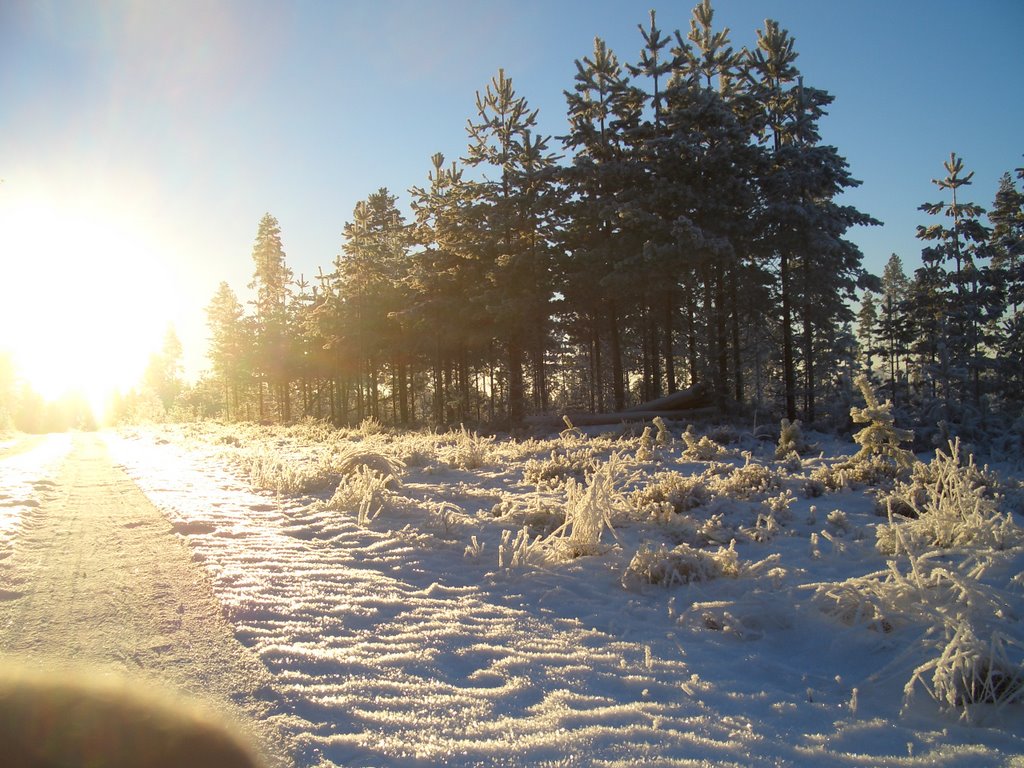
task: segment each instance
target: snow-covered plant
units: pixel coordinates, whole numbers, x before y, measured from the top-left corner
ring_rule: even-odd
[[[780,428],[780,436],[775,452],[775,459],[780,460],[787,459],[791,454],[802,455],[812,448],[804,438],[801,428],[801,423],[798,419],[790,423],[789,419],[782,418]]]
[[[722,497],[745,500],[767,493],[780,487],[781,480],[777,473],[762,464],[748,463],[743,466],[735,469],[727,475],[716,477],[711,484],[711,489],[714,494]]]
[[[574,425],[568,415],[563,415],[562,419],[566,426],[566,429],[561,431],[559,434],[561,440],[566,443],[572,443],[581,440],[585,438],[585,433]]]
[[[379,421],[373,417],[368,416],[361,421],[358,427],[358,433],[365,438],[380,434],[384,428],[380,421]]]
[[[973,704],[989,704],[999,707],[1024,701],[1024,643],[998,631],[993,632],[987,642],[978,637],[970,623],[960,623],[947,627],[948,641],[938,656],[917,667],[904,689],[905,700],[910,700],[916,686],[920,684],[944,708],[950,710],[960,709],[964,719],[971,720]]]
[[[447,460],[452,466],[462,469],[476,469],[486,466],[489,462],[494,441],[494,437],[484,437],[461,426],[459,431],[455,436],[455,441],[449,451]]]
[[[339,474],[348,475],[356,471],[359,467],[364,466],[374,470],[382,475],[390,475],[398,477],[405,468],[405,463],[395,457],[389,456],[378,451],[364,448],[356,444],[349,444],[340,448],[335,455],[333,461],[334,466]]]
[[[546,537],[562,527],[565,521],[565,506],[536,494],[509,497],[495,504],[491,511],[491,515],[527,529],[531,536]]]
[[[959,442],[955,441],[949,444],[949,454],[939,450],[926,468],[916,471],[909,482],[898,486],[893,493],[893,498],[899,499],[911,509],[916,519],[897,521],[890,516],[890,522],[877,528],[877,547],[881,552],[891,555],[907,552],[918,554],[933,548],[946,549],[965,548],[1001,550],[1024,544],[1024,530],[1014,522],[1012,514],[1001,512],[996,498],[990,493],[983,473],[975,466],[973,456],[969,456],[966,465],[961,462]],[[893,502],[889,500],[889,509],[893,509]]]
[[[650,481],[630,494],[629,499],[633,506],[642,512],[650,510],[660,509],[661,505],[667,504],[673,513],[680,514],[710,502],[711,496],[703,476],[699,474],[684,475],[677,472],[660,472],[651,476]]]
[[[526,528],[519,531],[513,539],[511,530],[503,530],[498,549],[498,560],[499,568],[518,568],[530,565],[541,565],[547,562],[548,556],[540,536],[532,537]]]
[[[282,494],[300,494],[315,493],[331,487],[338,478],[330,457],[325,453],[314,458],[303,460],[298,460],[288,457],[265,445],[261,445],[255,448],[239,451],[233,458],[253,487]]]
[[[705,436],[697,436],[692,424],[690,424],[681,436],[686,445],[682,455],[686,458],[699,461],[710,461],[719,458],[724,452],[722,446]]]
[[[658,416],[653,419],[653,423],[657,430],[655,438],[656,445],[665,446],[669,445],[674,441],[671,433],[662,417]]]
[[[693,547],[684,543],[670,549],[664,545],[653,548],[646,544],[642,545],[634,555],[621,577],[623,587],[630,590],[641,588],[645,584],[654,584],[670,587],[696,582],[708,581],[725,576],[734,578],[740,573],[739,559],[733,545],[728,548],[721,547],[714,552]]]
[[[851,407],[850,414],[854,423],[863,423],[868,425],[854,435],[854,439],[861,447],[853,460],[866,460],[879,457],[889,461],[899,468],[909,468],[917,461],[912,452],[901,447],[901,443],[913,441],[913,431],[897,428],[894,423],[891,400],[880,403],[867,377],[862,374],[855,381],[866,402],[865,408]]]
[[[585,485],[570,480],[567,486],[566,516],[564,524],[543,541],[543,545],[553,553],[556,559],[567,559],[598,554],[604,551],[601,541],[602,535],[606,530],[614,534],[613,518],[618,514],[626,512],[628,505],[621,491],[616,487],[618,479],[623,470],[620,454],[613,453],[606,462],[591,474]]]
[[[326,504],[327,509],[356,512],[357,522],[360,526],[366,526],[382,512],[386,505],[390,495],[390,488],[398,482],[393,475],[385,475],[365,465],[360,465],[350,474],[343,477],[331,499]]]
[[[645,426],[642,434],[639,439],[639,443],[636,451],[635,458],[637,462],[646,462],[654,460],[656,456],[654,440],[650,426]]]
[[[842,533],[849,533],[852,529],[852,525],[844,510],[835,509],[827,513],[826,518],[827,523],[835,530]]]
[[[571,478],[583,479],[587,473],[596,470],[597,462],[590,450],[583,448],[560,447],[551,451],[550,455],[543,459],[529,459],[524,465],[523,480],[540,488],[557,488]]]

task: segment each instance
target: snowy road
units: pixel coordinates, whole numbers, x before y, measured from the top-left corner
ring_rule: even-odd
[[[141,687],[159,686],[203,698],[210,706],[251,723],[253,741],[271,745],[277,738],[265,692],[270,681],[266,671],[233,636],[201,568],[197,567],[162,515],[112,462],[102,438],[96,434],[50,435],[0,459],[0,513],[6,538],[0,539],[0,650],[6,657],[5,663],[48,671],[75,669],[103,676],[111,673],[136,678]]]

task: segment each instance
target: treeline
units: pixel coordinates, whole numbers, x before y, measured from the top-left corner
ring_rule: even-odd
[[[802,81],[793,38],[774,21],[766,21],[752,48],[733,49],[727,29],[715,30],[709,1],[694,8],[688,34],[659,30],[653,12],[641,31],[639,57],[625,64],[598,38],[566,94],[569,133],[556,139],[536,133],[537,115],[501,70],[477,96],[466,155],[455,163],[435,154],[424,184],[413,187],[410,217],[398,209],[395,196],[383,188],[357,203],[331,270],[297,280],[287,265],[279,223],[268,213],[258,225],[248,308],[224,282],[208,306],[212,376],[192,392],[193,410],[236,419],[327,418],[341,425],[370,417],[393,424],[520,423],[528,413],[556,409],[617,410],[699,381],[723,410],[753,406],[811,422],[822,416],[822,402],[846,401],[858,355],[851,304],[861,289],[881,290],[882,284],[862,268],[862,255],[844,236],[852,226],[878,223],[837,199],[857,183],[836,148],[822,144],[818,126],[833,96]],[[980,293],[965,259],[962,224],[955,220],[934,247],[958,263],[955,286],[933,290],[936,302]],[[934,326],[935,365],[912,370],[939,377],[941,338],[950,328]],[[967,326],[975,358],[986,350],[986,338]],[[908,352],[893,363],[914,390]],[[958,394],[950,378],[935,381],[935,394]],[[952,378],[953,360],[947,345],[945,374]]]
[[[951,434],[964,434],[977,439],[1009,428],[1020,447],[1024,447],[1024,194],[1017,183],[1024,180],[1024,167],[1002,176],[990,210],[966,199],[973,172],[967,172],[962,159],[953,154],[945,164],[945,177],[933,181],[945,200],[921,204],[920,209],[935,220],[918,228],[917,237],[922,240],[921,266],[908,278],[898,255],[891,255],[876,292],[866,292],[860,305],[858,330],[862,366],[886,386],[891,400],[928,431],[936,432],[936,444]]]

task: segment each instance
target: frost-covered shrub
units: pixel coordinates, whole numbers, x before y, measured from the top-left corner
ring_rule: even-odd
[[[805,439],[802,433],[800,420],[795,420],[791,423],[788,419],[782,418],[780,428],[780,436],[775,451],[776,460],[786,459],[792,454],[799,456],[811,450],[811,446]]]
[[[729,498],[746,500],[767,493],[780,487],[781,481],[778,474],[764,465],[749,462],[745,465],[735,469],[730,473],[714,478],[711,487],[712,492],[718,496]]]
[[[1000,512],[996,497],[989,491],[994,480],[975,466],[973,456],[969,456],[966,464],[961,463],[959,443],[952,442],[949,453],[939,451],[927,467],[917,470],[908,482],[900,485],[893,492],[887,505],[892,507],[895,499],[910,507],[917,518],[903,521],[890,520],[889,524],[879,526],[876,533],[878,551],[891,555],[907,552],[915,554],[931,549],[971,548],[1001,550],[1024,544],[1024,530],[1015,523],[1011,514]]]
[[[705,436],[697,436],[692,423],[681,436],[686,445],[682,455],[686,458],[699,461],[712,461],[722,456],[725,452],[721,445]]]
[[[255,448],[240,451],[231,459],[241,470],[253,487],[283,494],[298,494],[315,493],[331,487],[337,480],[337,475],[330,456],[325,453],[313,458],[299,460],[284,456],[266,445],[262,445]]]
[[[476,469],[486,466],[490,461],[494,438],[481,436],[474,432],[469,432],[463,425],[455,436],[454,444],[447,450],[446,459],[451,466],[463,469]]]
[[[670,549],[663,544],[655,549],[643,544],[632,558],[621,578],[622,585],[627,589],[637,589],[646,584],[655,584],[670,587],[696,582],[708,581],[724,576],[735,577],[740,573],[739,559],[734,547],[722,547],[713,552],[696,548],[684,543]]]
[[[358,525],[364,526],[379,516],[386,506],[391,496],[390,488],[399,483],[394,476],[383,474],[365,465],[358,465],[354,471],[342,479],[330,500],[326,504],[327,509],[356,512]]]
[[[597,461],[589,450],[582,448],[569,448],[559,447],[552,450],[549,456],[543,459],[530,459],[524,464],[523,475],[524,481],[541,488],[553,488],[561,486],[569,479],[584,479],[588,472],[593,472],[597,466]]]
[[[357,430],[358,434],[365,438],[380,434],[384,429],[383,424],[373,417],[365,417],[360,423]]]
[[[865,459],[845,461],[834,464],[816,467],[809,476],[808,481],[810,489],[822,488],[831,491],[877,486],[888,487],[902,471],[897,465],[878,456]]]
[[[677,514],[683,513],[710,502],[711,495],[703,476],[698,474],[686,475],[676,472],[660,472],[653,475],[648,483],[630,494],[629,499],[633,506],[642,512],[660,509],[663,504],[669,505],[671,511]]]
[[[880,403],[867,377],[863,374],[855,381],[867,404],[864,408],[852,407],[850,411],[851,417],[855,423],[864,423],[868,425],[854,435],[855,442],[862,446],[859,452],[854,456],[855,461],[871,459],[877,457],[887,460],[899,468],[909,468],[917,461],[911,451],[900,447],[901,443],[913,441],[914,436],[912,431],[895,427],[891,400]]]
[[[348,475],[358,470],[359,467],[366,467],[386,476],[390,475],[398,477],[405,468],[405,463],[395,457],[389,456],[378,451],[364,448],[356,444],[351,444],[339,448],[333,459],[333,464],[339,474]]]
[[[946,628],[950,636],[939,655],[916,668],[912,677],[903,690],[908,701],[919,683],[939,704],[948,710],[961,709],[965,719],[971,720],[971,705],[980,704],[1003,705],[1024,702],[1024,644],[998,631],[992,633],[988,643],[978,638],[973,627],[968,622]]]
[[[655,443],[660,446],[665,446],[670,445],[673,441],[672,435],[663,418],[659,416],[653,419],[653,423],[657,431],[655,438]]]
[[[585,485],[570,480],[567,486],[566,516],[564,524],[541,542],[553,560],[565,560],[583,556],[599,554],[604,551],[601,540],[604,532],[609,531],[614,535],[613,521],[615,517],[628,511],[628,505],[622,493],[615,485],[622,470],[621,456],[613,453],[607,461],[590,475]]]
[[[566,513],[564,505],[557,505],[549,499],[532,495],[510,497],[495,504],[491,511],[492,515],[526,530],[532,538],[549,536],[564,525]]]

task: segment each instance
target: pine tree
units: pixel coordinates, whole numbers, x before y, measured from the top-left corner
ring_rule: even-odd
[[[992,227],[990,243],[992,252],[991,271],[1001,286],[1003,301],[995,315],[994,341],[999,351],[998,366],[1001,390],[1008,401],[1019,402],[1023,399],[1024,379],[1024,194],[1015,184],[1010,174],[1006,173],[1001,177],[993,205],[988,216]],[[1018,178],[1024,179],[1024,169],[1018,169]]]
[[[766,249],[778,259],[784,389],[787,418],[796,418],[796,351],[793,324],[796,314],[801,324],[804,389],[804,415],[807,421],[814,421],[819,347],[816,340],[849,319],[848,303],[857,288],[874,287],[874,281],[863,271],[859,249],[843,237],[850,227],[880,223],[852,207],[838,204],[835,199],[846,189],[860,185],[849,173],[847,164],[835,148],[819,144],[818,122],[834,97],[820,89],[805,87],[794,63],[797,57],[793,38],[770,19],[758,34],[758,48],[748,56],[755,92],[762,107],[762,136],[772,142],[771,162],[762,180],[764,206],[761,223]]]
[[[224,409],[228,418],[241,419],[241,395],[251,375],[251,364],[253,353],[253,342],[244,315],[244,309],[227,282],[221,282],[207,309],[207,324],[210,331],[210,345],[208,354],[216,377],[220,380],[224,394]]]
[[[498,172],[498,178],[475,181],[471,186],[475,198],[474,235],[485,265],[484,301],[494,322],[495,331],[505,351],[508,380],[507,417],[512,424],[520,424],[525,413],[526,392],[523,368],[529,353],[535,369],[533,393],[543,408],[545,396],[537,387],[544,382],[543,368],[549,340],[552,291],[550,285],[550,221],[552,172],[556,158],[547,148],[548,138],[535,135],[537,110],[530,110],[524,97],[516,95],[511,79],[501,69],[482,93],[476,93],[477,121],[468,121],[469,146],[465,163],[485,173],[488,167]]]
[[[982,207],[962,200],[961,190],[972,183],[973,171],[965,174],[963,161],[953,152],[944,164],[947,176],[932,181],[941,190],[949,190],[950,201],[923,204],[918,208],[933,216],[942,216],[949,220],[950,227],[940,223],[918,227],[917,238],[934,244],[923,249],[922,260],[927,264],[935,266],[948,283],[944,293],[948,318],[946,334],[949,346],[950,366],[966,368],[966,382],[949,370],[949,383],[959,380],[957,397],[969,395],[976,405],[981,404],[981,372],[987,365],[984,352],[985,339],[984,326],[993,309],[994,292],[982,272],[980,261],[988,256],[986,245],[990,231],[979,221],[984,212]],[[956,271],[947,272],[946,265],[952,261]]]
[[[905,372],[905,365],[901,365],[901,360],[907,354],[911,340],[912,324],[907,314],[906,304],[909,290],[909,284],[898,255],[892,254],[884,267],[881,283],[881,300],[878,326],[879,340],[890,384],[891,401],[895,404],[899,402],[898,383]]]
[[[256,345],[254,367],[258,377],[258,402],[260,419],[265,418],[264,383],[270,384],[280,420],[290,421],[290,402],[289,391],[292,369],[291,329],[289,325],[289,308],[292,274],[286,264],[279,222],[267,212],[261,219],[252,254],[255,270],[249,288],[256,291],[253,317]]]
[[[879,321],[878,312],[873,291],[866,291],[861,300],[861,304],[858,314],[858,333],[861,364],[870,380],[873,374],[873,358],[879,350],[877,338],[879,327]]]
[[[410,265],[408,254],[411,233],[396,205],[397,198],[384,187],[355,205],[352,221],[345,223],[343,253],[336,261],[334,278],[345,303],[345,321],[362,374],[357,393],[358,415],[382,419],[380,404],[381,379],[386,369],[391,375],[392,418],[399,423],[407,423],[409,419],[408,383],[408,362],[404,355],[405,336],[403,332],[401,314],[408,305],[407,278]]]
[[[591,55],[576,61],[577,72],[573,91],[566,91],[570,133],[561,139],[566,149],[573,153],[572,163],[560,173],[566,192],[563,214],[565,222],[560,230],[565,258],[561,261],[564,302],[561,313],[570,333],[586,346],[590,375],[589,399],[592,409],[604,410],[605,343],[610,364],[612,399],[617,411],[625,407],[624,367],[621,338],[623,313],[636,289],[633,278],[616,269],[618,257],[627,247],[618,208],[623,194],[637,183],[637,169],[625,158],[624,126],[634,124],[640,102],[617,58],[598,37]]]

